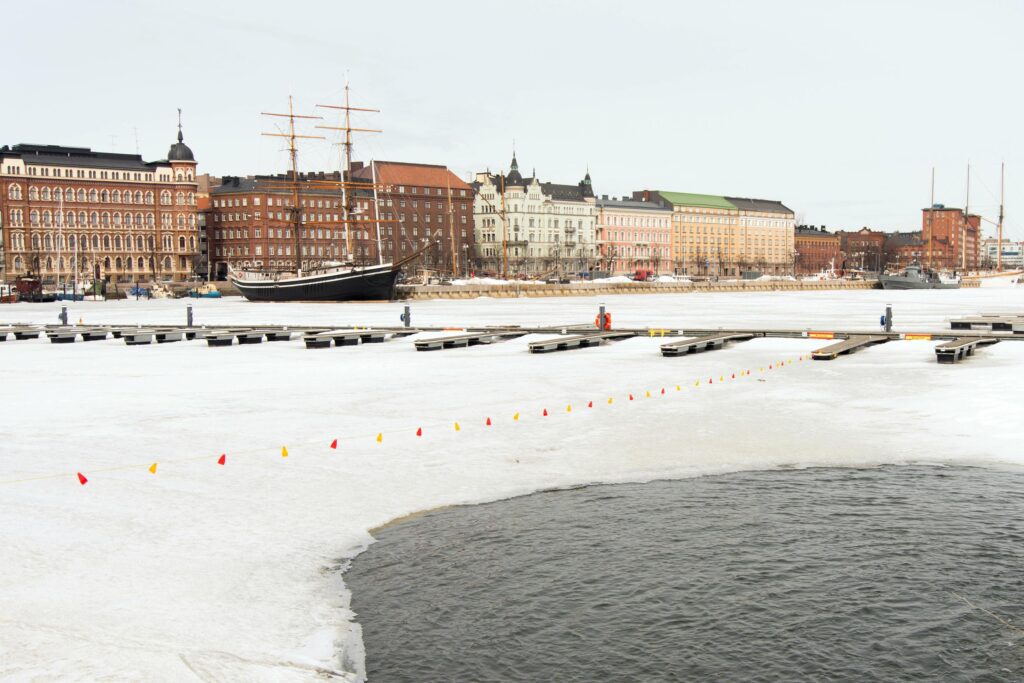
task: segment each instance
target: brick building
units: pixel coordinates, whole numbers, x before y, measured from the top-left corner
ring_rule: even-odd
[[[899,232],[887,233],[884,249],[885,253],[885,268],[891,272],[898,272],[905,268],[912,263],[922,263],[923,251],[922,233],[918,230],[908,232]]]
[[[49,283],[76,277],[83,282],[97,276],[107,281],[124,282],[154,279],[182,280],[194,273],[194,258],[198,248],[195,161],[192,151],[184,143],[179,124],[178,141],[170,147],[166,160],[147,162],[138,155],[98,152],[78,147],[24,144],[0,147],[0,229],[3,245],[2,280],[33,273]]]
[[[842,264],[841,241],[839,235],[827,232],[824,226],[820,228],[813,226],[797,226],[794,231],[795,267],[795,275],[810,275],[840,269]]]
[[[962,270],[977,270],[980,264],[981,250],[981,216],[973,214],[965,214],[963,210],[937,204],[932,207],[922,209],[922,239],[924,243],[924,264],[937,269]]]
[[[441,240],[441,245],[425,252],[421,263],[450,273],[454,253],[459,271],[466,270],[465,259],[471,248],[472,189],[444,166],[395,162],[375,162],[378,187],[376,204],[370,188],[355,190],[350,198],[352,210],[347,240],[339,172],[299,173],[299,208],[301,212],[302,267],[307,268],[334,261],[352,261],[358,264],[397,261],[423,246],[432,234]],[[220,185],[210,189],[211,206],[207,222],[211,267],[215,278],[225,278],[229,267],[284,271],[296,269],[292,184],[288,175],[224,177]],[[352,180],[370,182],[375,170],[354,162]],[[380,213],[380,248],[374,221]]]
[[[843,231],[837,232],[840,238],[840,247],[843,258],[842,266],[844,270],[858,269],[873,272],[880,272],[885,267],[885,246],[887,237],[886,233],[864,227],[855,232]]]
[[[612,275],[630,274],[642,269],[651,270],[658,274],[674,272],[671,249],[672,243],[672,209],[657,203],[639,201],[626,198],[616,199],[605,195],[596,200],[597,212],[597,240],[600,253],[600,269]]]

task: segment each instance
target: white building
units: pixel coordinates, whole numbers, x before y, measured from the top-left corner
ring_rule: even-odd
[[[1003,238],[1002,245],[1002,255],[1001,264],[1004,269],[1015,269],[1024,268],[1024,241],[1014,242]],[[997,265],[997,255],[999,251],[999,241],[993,237],[982,240],[982,261],[985,266],[993,268]]]
[[[476,260],[480,271],[497,275],[566,276],[589,272],[595,266],[599,256],[596,235],[596,205],[589,172],[576,186],[540,182],[535,176],[523,179],[514,154],[508,175],[496,175],[489,172],[478,173],[473,184],[475,189],[474,218]]]

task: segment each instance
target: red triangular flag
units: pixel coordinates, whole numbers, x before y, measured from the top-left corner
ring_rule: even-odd
[[[663,387],[661,390],[661,394],[663,395],[665,394],[665,390]]]
[[[81,485],[85,485],[88,481],[86,477],[80,472],[78,472],[77,475],[79,481]]]
[[[421,437],[422,435],[422,429],[421,427],[417,429],[416,434],[417,437]]]
[[[486,426],[491,426],[492,423],[490,418],[488,417],[486,420]]]
[[[709,378],[709,382],[707,383],[712,384],[713,384],[713,382],[712,378]]]
[[[594,402],[590,401],[588,403],[588,408],[592,408],[593,407],[593,403]]]
[[[731,379],[735,379],[735,373],[732,373],[731,378]]]
[[[330,448],[335,449],[337,448],[337,439],[335,439],[331,442],[330,447]]]
[[[629,394],[629,399],[630,401],[634,400],[634,398],[632,394]]]
[[[222,454],[219,458],[217,462],[220,465],[225,465],[226,458],[226,454]]]
[[[548,412],[546,408],[543,411],[543,416],[548,416]]]

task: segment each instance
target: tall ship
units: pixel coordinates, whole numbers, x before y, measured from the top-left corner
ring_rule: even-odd
[[[960,289],[960,281],[958,277],[946,278],[934,271],[923,267],[919,264],[915,263],[907,266],[905,270],[896,275],[881,275],[878,280],[882,288],[892,290],[927,289]]]
[[[344,170],[339,181],[331,185],[340,191],[345,245],[344,260],[317,262],[303,254],[302,234],[303,230],[301,196],[303,183],[298,172],[296,139],[325,139],[321,135],[296,135],[296,119],[321,119],[321,117],[295,114],[290,97],[288,113],[263,113],[267,116],[288,118],[288,128],[286,133],[262,133],[267,136],[287,138],[292,171],[283,182],[291,192],[291,206],[286,208],[293,226],[295,257],[295,270],[229,270],[229,279],[248,300],[280,302],[307,301],[329,301],[390,300],[394,298],[396,285],[403,266],[417,258],[435,243],[431,239],[420,249],[398,261],[384,262],[377,197],[377,180],[375,175],[370,183],[354,181],[352,177],[352,132],[378,133],[377,129],[353,128],[350,119],[351,111],[376,112],[380,110],[350,107],[348,83],[346,84],[344,105],[316,105],[321,107],[344,111],[344,127],[316,125],[316,128],[344,131]],[[372,192],[377,251],[377,263],[356,262],[353,255],[350,225],[355,217],[352,194],[356,191]],[[318,187],[323,188],[326,182],[318,181]]]

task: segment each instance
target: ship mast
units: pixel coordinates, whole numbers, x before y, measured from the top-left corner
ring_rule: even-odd
[[[377,183],[376,166],[375,161],[371,159],[371,178],[373,186],[373,193],[372,193],[375,210],[374,211],[376,240],[378,256],[378,264],[383,266],[383,259],[380,227],[379,212],[378,187]]]
[[[932,170],[931,187],[931,195],[928,219],[928,227],[927,250],[926,265],[928,268],[932,268],[932,239],[933,231],[934,209],[935,206],[934,199],[935,170],[933,166]]]
[[[1003,231],[1004,209],[1004,181],[1005,165],[1004,161],[1001,165],[1000,192],[1000,203],[997,230],[997,272],[1002,270],[1002,253]]]
[[[970,177],[970,164],[968,163],[967,168],[965,206],[961,226],[961,250],[962,254],[961,263],[961,271],[966,273],[967,267],[967,251],[966,238],[968,230],[970,226],[969,219]],[[976,237],[980,238],[980,223],[979,226],[979,235]]]
[[[299,179],[297,167],[297,152],[296,139],[325,139],[321,136],[299,135],[295,133],[295,119],[323,119],[318,116],[300,115],[294,114],[292,96],[289,96],[288,114],[261,112],[265,116],[285,117],[289,119],[288,133],[273,133],[263,132],[262,135],[267,136],[288,138],[291,164],[292,213],[294,224],[294,230],[296,275],[301,278],[302,274],[301,232],[302,214],[299,199]]]
[[[338,127],[317,125],[316,127],[320,129],[344,131],[346,136],[341,144],[344,152],[344,168],[342,172],[342,202],[344,233],[348,257],[354,263],[349,223],[352,212],[352,199],[347,190],[347,183],[351,182],[352,164],[352,132],[381,133],[380,129],[355,128],[351,126],[350,115],[352,111],[379,113],[378,109],[361,108],[350,106],[349,92],[350,88],[347,81],[345,87],[344,105],[332,105],[318,104],[317,107],[339,110],[344,111],[344,127]],[[374,199],[374,215],[377,216],[379,208]]]

